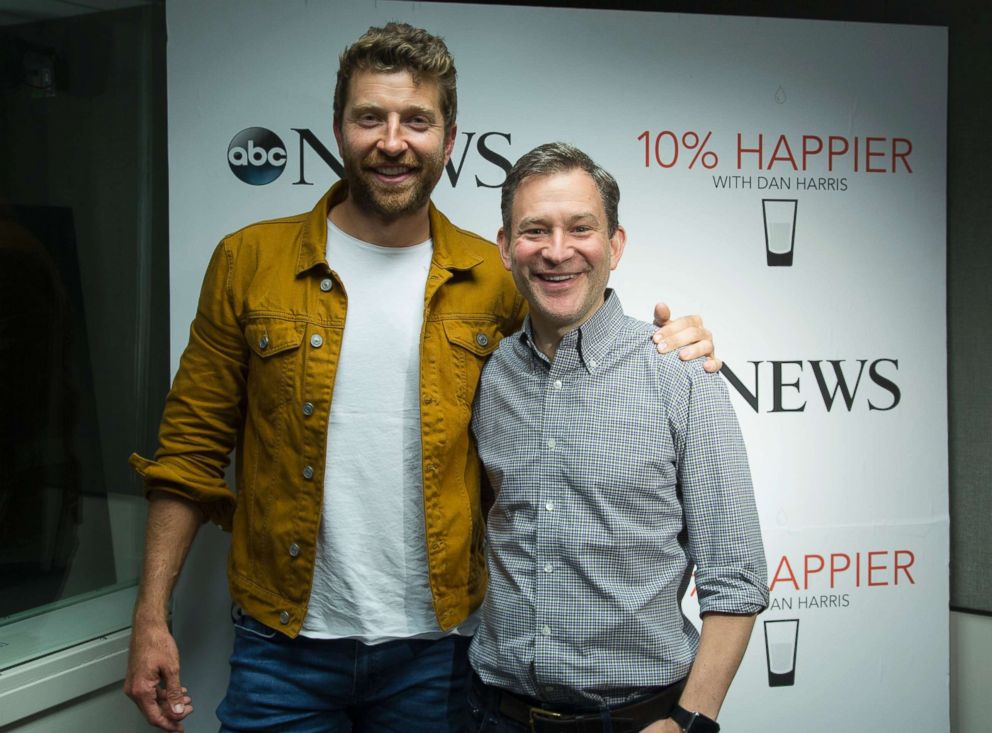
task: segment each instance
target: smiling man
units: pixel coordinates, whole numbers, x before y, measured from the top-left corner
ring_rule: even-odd
[[[476,672],[471,701],[478,730],[497,733],[514,731],[708,733],[720,730],[715,720],[747,645],[755,615],[767,606],[766,567],[745,449],[723,379],[671,354],[659,359],[648,341],[653,326],[626,317],[607,279],[622,257],[627,235],[618,222],[619,189],[613,177],[573,146],[557,143],[540,146],[522,157],[507,175],[502,194],[503,226],[497,235],[501,257],[531,309],[521,331],[503,340],[483,372],[472,427],[495,500],[486,524],[490,585],[469,657]],[[680,604],[694,569],[702,620],[701,636],[682,613]]]
[[[484,362],[503,336],[517,330],[527,309],[492,244],[455,226],[429,202],[456,137],[456,71],[442,39],[404,23],[371,29],[342,54],[335,92],[333,126],[346,174],[308,213],[254,224],[222,239],[208,267],[190,337],[165,408],[155,460],[132,456],[151,498],[142,584],[135,610],[126,690],[154,726],[177,732],[193,706],[179,679],[179,652],[166,624],[169,596],[200,523],[210,520],[233,531],[227,574],[238,610],[228,692],[218,711],[223,731],[276,731],[308,733],[459,730],[464,722],[469,640],[486,587],[478,457],[468,429],[473,399]],[[712,351],[708,335],[692,317],[669,324],[658,337],[674,347],[695,341],[700,355]],[[225,466],[237,446],[236,492],[225,482]]]

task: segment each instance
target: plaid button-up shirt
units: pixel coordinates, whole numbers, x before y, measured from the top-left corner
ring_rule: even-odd
[[[688,674],[698,645],[698,632],[682,612],[680,603],[694,569],[701,613],[757,614],[768,605],[767,571],[744,444],[723,379],[702,369],[701,360],[683,363],[676,354],[658,355],[650,339],[654,327],[624,316],[618,298],[609,290],[604,306],[582,326],[563,337],[552,363],[533,346],[529,317],[522,331],[503,340],[484,370],[472,421],[480,455],[496,497],[487,525],[489,588],[471,652],[472,664],[484,682],[552,703],[616,705],[643,688],[671,684]]]

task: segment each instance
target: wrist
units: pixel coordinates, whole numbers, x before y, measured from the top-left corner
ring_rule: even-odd
[[[132,620],[132,626],[136,627],[149,628],[159,626],[168,627],[168,612],[166,608],[157,604],[140,604],[135,608]]]
[[[679,727],[683,733],[718,733],[720,729],[719,725],[714,719],[710,718],[702,713],[684,708],[677,704],[673,709],[670,717]]]

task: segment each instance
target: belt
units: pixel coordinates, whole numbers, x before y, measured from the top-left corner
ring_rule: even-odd
[[[527,726],[532,733],[602,733],[604,720],[602,713],[570,713],[549,710],[536,705],[531,701],[499,688],[484,686],[485,691],[490,695],[498,695],[498,710],[501,715]],[[614,733],[636,733],[654,721],[667,718],[678,701],[685,684],[683,679],[638,702],[610,709],[608,714]],[[475,675],[475,685],[485,685]]]

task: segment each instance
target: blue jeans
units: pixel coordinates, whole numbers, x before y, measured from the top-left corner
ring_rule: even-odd
[[[401,640],[368,646],[355,640],[290,638],[245,615],[236,624],[229,688],[217,711],[222,733],[272,732],[301,733],[410,733],[462,733],[467,725],[468,637],[451,635],[438,640]]]

